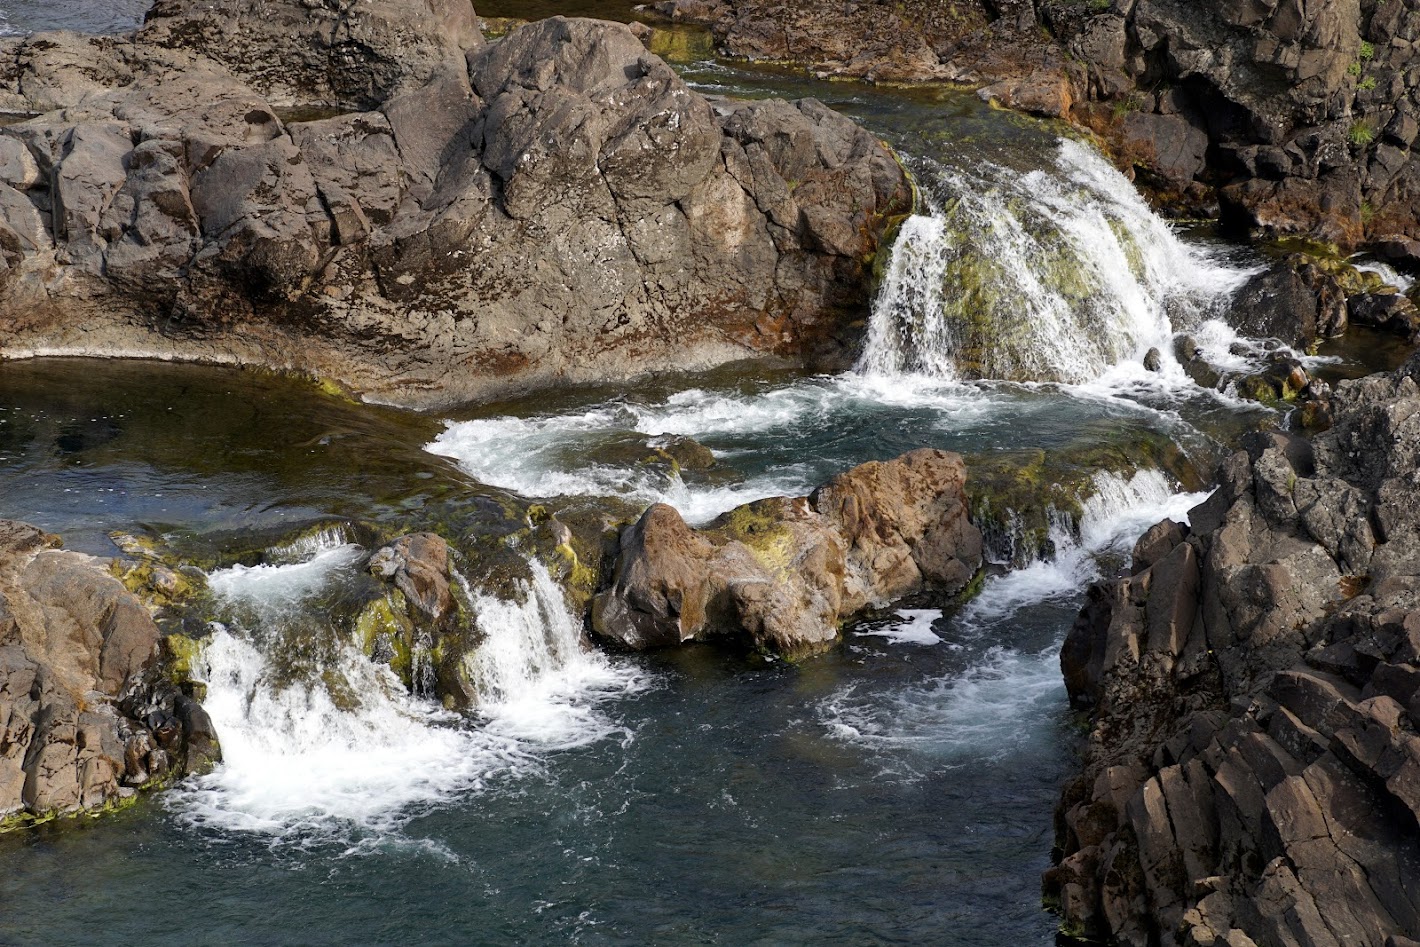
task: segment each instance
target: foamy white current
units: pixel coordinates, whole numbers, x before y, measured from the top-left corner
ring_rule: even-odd
[[[389,669],[370,661],[328,628],[333,654],[317,670],[292,680],[281,672],[282,627],[363,556],[359,547],[338,544],[296,564],[224,568],[210,577],[212,591],[253,627],[217,625],[197,672],[208,683],[206,706],[217,730],[225,759],[213,773],[180,787],[171,797],[183,815],[195,823],[304,841],[353,830],[369,839],[396,829],[412,815],[489,784],[537,771],[546,753],[624,733],[603,706],[606,700],[647,686],[646,676],[627,665],[615,666],[599,653],[585,649],[557,585],[540,564],[531,563],[532,579],[514,602],[475,594],[472,610],[488,641],[472,662],[472,675],[488,693],[476,724],[409,694]]]
[[[976,387],[921,377],[888,378],[853,375],[807,379],[781,387],[750,393],[689,389],[649,403],[623,401],[586,410],[527,418],[506,416],[452,423],[425,449],[452,458],[476,480],[534,498],[581,495],[617,496],[644,503],[666,502],[674,506],[693,524],[701,524],[734,507],[766,496],[802,494],[817,485],[822,474],[809,464],[786,464],[760,475],[723,483],[695,483],[622,460],[610,459],[605,445],[613,439],[640,436],[654,446],[658,438],[677,435],[701,439],[743,435],[770,438],[802,428],[830,429],[841,418],[884,405],[932,410],[940,427],[958,432],[994,422],[1007,398]],[[722,451],[719,458],[732,465],[736,456]]]
[[[834,737],[880,749],[912,749],[952,763],[953,757],[976,761],[1004,755],[1049,722],[1065,699],[1059,668],[1059,639],[1037,653],[1028,653],[991,645],[964,672],[890,694],[860,694],[849,688],[821,704],[818,717]],[[1082,518],[1074,528],[1061,518],[1052,531],[1055,554],[1015,571],[988,579],[982,591],[959,615],[955,626],[965,644],[992,641],[1028,608],[1056,603],[1063,609],[1073,609],[1084,585],[1100,577],[1100,557],[1124,555],[1146,528],[1165,518],[1187,523],[1187,512],[1208,494],[1176,492],[1162,473],[1147,469],[1127,478],[1105,472],[1095,475],[1095,492],[1084,502]],[[902,612],[895,640],[914,641],[921,633],[922,613]],[[894,641],[894,626],[875,632]]]
[[[1153,213],[1128,180],[1088,145],[1063,139],[1053,171],[1018,172],[988,164],[969,171],[918,160],[926,208],[904,222],[876,302],[860,371],[881,375],[923,374],[943,378],[985,378],[1083,383],[1114,375],[1142,375],[1144,354],[1152,347],[1160,350],[1163,375],[1182,385],[1190,383],[1172,353],[1175,330],[1199,328],[1246,279],[1250,271],[1226,263],[1203,247],[1182,241],[1169,225]]]

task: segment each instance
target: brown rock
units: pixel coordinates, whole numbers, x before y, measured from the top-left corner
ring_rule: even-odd
[[[597,633],[626,647],[640,649],[714,638],[741,638],[761,649],[792,657],[824,650],[836,641],[841,623],[863,611],[927,589],[952,595],[968,583],[980,565],[981,535],[967,520],[964,468],[958,455],[922,449],[887,463],[869,463],[839,476],[806,499],[773,498],[736,508],[700,531],[689,528],[674,509],[658,503],[623,533],[611,589],[596,596],[592,624]]]
[[[0,829],[14,827],[34,818],[101,808],[132,794],[135,789],[179,771],[196,771],[219,755],[215,737],[202,709],[156,673],[160,632],[148,612],[97,559],[58,549],[59,539],[24,524],[0,520]],[[184,699],[189,704],[183,721],[171,720],[171,709]]]

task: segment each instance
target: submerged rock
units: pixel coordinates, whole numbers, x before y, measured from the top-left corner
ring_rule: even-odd
[[[59,539],[26,524],[0,520],[0,830],[59,815],[102,810],[132,798],[137,790],[179,774],[198,772],[220,758],[214,731],[202,707],[165,678],[160,657],[161,633],[144,606],[95,558],[59,549]]]
[[[643,649],[716,638],[737,638],[767,652],[796,657],[824,650],[836,642],[842,622],[862,612],[926,590],[945,595],[956,594],[970,582],[981,563],[981,535],[968,519],[964,466],[957,454],[921,449],[886,463],[868,463],[842,474],[806,498],[770,498],[731,510],[703,529],[691,529],[671,506],[656,504],[622,535],[611,587],[593,600],[593,627],[599,635],[626,647]]]
[[[1221,488],[1190,514],[1192,529],[1162,523],[1140,539],[1131,576],[1095,584],[1061,654],[1070,700],[1092,714],[1084,772],[1064,791],[1057,816],[1061,862],[1046,875],[1047,891],[1058,900],[1068,930],[1130,944],[1393,944],[1420,929],[1420,539],[1420,473],[1420,358],[1395,373],[1340,384],[1331,397],[1334,425],[1312,442],[1281,434],[1254,434],[1221,468]]]
[[[871,265],[888,218],[909,208],[911,188],[890,151],[860,127],[816,102],[711,102],[694,92],[623,25],[560,17],[521,27],[495,43],[483,43],[466,2],[393,0],[316,8],[296,0],[251,3],[163,0],[137,35],[123,40],[58,34],[9,40],[0,79],[0,109],[41,115],[0,129],[0,357],[46,354],[142,355],[257,364],[327,377],[372,400],[427,407],[569,383],[619,380],[656,370],[701,368],[749,356],[838,365],[850,358],[848,332],[867,310]]]

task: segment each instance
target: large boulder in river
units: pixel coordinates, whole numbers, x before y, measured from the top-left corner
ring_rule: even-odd
[[[0,830],[59,815],[102,809],[132,797],[139,788],[208,765],[217,755],[215,736],[208,716],[191,696],[182,693],[159,673],[161,633],[143,605],[95,558],[58,549],[59,539],[20,522],[0,521]]]
[[[1396,373],[1340,384],[1333,398],[1334,426],[1311,443],[1284,434],[1256,434],[1222,467],[1219,491],[1190,513],[1191,529],[1163,522],[1136,545],[1132,575],[1094,585],[1061,654],[1070,699],[1092,715],[1083,773],[1064,791],[1057,816],[1061,862],[1047,874],[1047,892],[1057,899],[1069,930],[1133,945],[1352,944],[1379,947],[1406,943],[1420,928],[1420,507],[1420,357]]]
[[[486,44],[464,27],[459,2],[388,0],[311,14],[366,39],[325,43],[323,31],[276,29],[306,4],[272,1],[266,26],[227,3],[165,0],[135,38],[120,40],[51,34],[9,41],[0,74],[0,110],[46,113],[0,131],[0,358],[40,354],[137,355],[258,364],[331,378],[370,399],[424,408],[560,384],[624,379],[668,367],[695,369],[752,356],[826,365],[845,364],[869,302],[870,269],[889,216],[907,210],[911,190],[892,154],[866,131],[816,102],[712,102],[694,92],[623,25],[555,17]],[[407,28],[384,30],[400,9]],[[366,110],[331,113],[331,102]],[[226,24],[230,46],[213,39]]]
[[[594,601],[593,625],[598,634],[629,648],[643,649],[716,638],[737,639],[765,651],[795,658],[823,650],[836,642],[842,622],[862,612],[926,590],[949,596],[967,586],[981,564],[981,534],[968,520],[964,465],[957,454],[921,449],[886,463],[868,463],[842,474],[804,498],[773,497],[731,510],[703,529],[691,529],[673,508],[658,503],[623,533],[611,588]]]

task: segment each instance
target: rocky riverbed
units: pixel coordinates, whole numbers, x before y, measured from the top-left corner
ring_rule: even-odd
[[[1068,934],[1142,945],[1412,944],[1420,927],[1414,547],[1420,361],[1360,379],[1420,336],[1410,280],[1355,246],[1403,262],[1412,256],[1405,4],[1197,10],[1163,2],[801,5],[689,0],[653,4],[650,28],[583,19],[501,20],[492,39],[464,1],[159,0],[131,35],[38,34],[1,38],[0,356],[144,356],[264,370],[73,362],[0,364],[0,534],[0,829],[137,806],[82,837],[37,829],[16,845],[82,847],[112,886],[184,883],[227,906],[235,939],[321,911],[330,940],[395,942],[415,926],[464,940],[1046,942],[1058,921],[1039,912],[1038,877]],[[971,83],[975,92],[808,85],[856,120],[815,100],[782,69],[742,74],[723,60],[665,63],[665,19],[704,24],[728,53],[866,81]],[[42,895],[71,889],[74,870],[22,853],[0,940],[69,939],[88,922]],[[988,108],[984,100],[1091,128],[1169,210],[1217,209],[1232,232],[1322,238],[1243,246],[1165,224],[1078,132]],[[120,905],[108,919],[116,937],[184,939]],[[1067,698],[1090,726],[1082,772],[1071,769]],[[658,897],[666,887],[706,892],[693,906]],[[375,409],[367,402],[440,410],[441,418]]]

